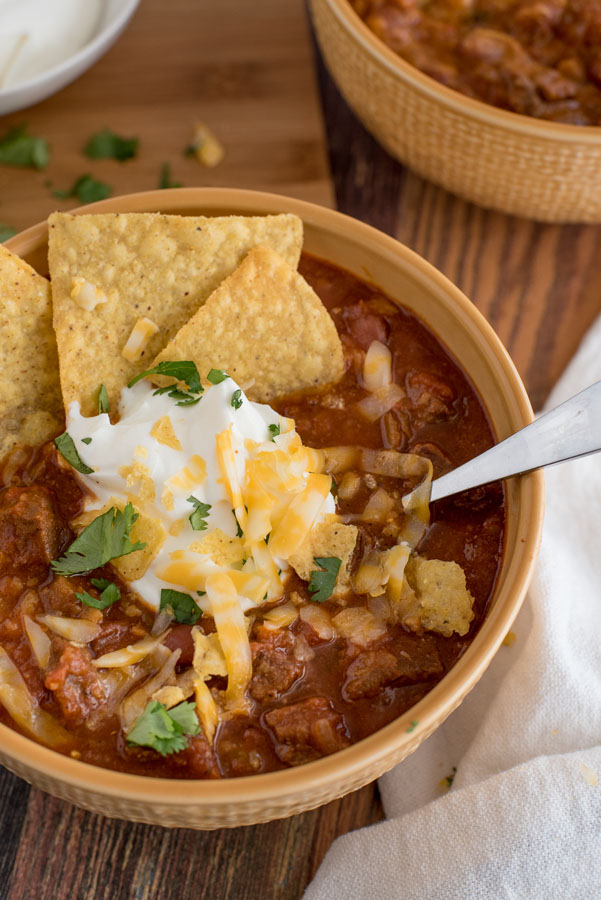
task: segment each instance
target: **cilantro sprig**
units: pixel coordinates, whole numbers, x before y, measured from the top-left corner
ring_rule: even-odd
[[[188,737],[200,733],[200,727],[195,711],[195,703],[185,701],[168,710],[164,705],[152,700],[145,708],[143,713],[126,736],[129,744],[151,748],[164,756],[184,750],[188,745]]]
[[[182,183],[171,180],[171,167],[169,163],[165,162],[161,166],[158,185],[158,189],[169,189],[182,187]]]
[[[131,543],[130,532],[138,517],[130,501],[123,510],[113,507],[97,517],[86,527],[70,546],[64,556],[51,562],[52,569],[57,574],[66,576],[85,573],[101,567],[111,560],[127,555],[146,546],[144,542]]]
[[[106,413],[110,413],[110,407],[107,389],[104,384],[101,384],[99,389],[98,396],[98,414]]]
[[[75,446],[74,442],[68,432],[66,432],[54,439],[54,445],[58,451],[69,464],[79,472],[83,474],[91,474],[94,470],[82,461]]]
[[[97,579],[91,579],[92,585],[101,591],[99,598],[94,597],[86,591],[82,593],[75,592],[75,597],[86,605],[102,611],[112,605],[120,599],[121,593],[117,585],[107,579],[101,578]]]
[[[17,233],[16,229],[11,226],[4,223],[0,222],[0,244],[6,241],[12,237]]]
[[[211,384],[216,385],[226,380],[230,376],[223,370],[211,368],[207,375],[207,379]]]
[[[238,389],[233,392],[231,400],[231,405],[234,409],[238,409],[242,406],[243,402],[242,397],[242,393],[241,389]]]
[[[280,435],[281,431],[281,424],[269,424],[268,427],[271,436],[271,440],[274,441],[276,436]]]
[[[183,391],[177,384],[168,385],[155,390],[153,396],[161,395],[167,393],[170,398],[175,399],[178,406],[186,406],[196,404],[200,399],[203,389],[196,364],[192,361],[164,361],[136,376],[128,383],[128,388],[132,387],[142,379],[150,375],[157,375],[175,378],[178,382],[182,382],[188,387],[188,392]]]
[[[187,498],[187,502],[193,504],[194,508],[193,512],[189,515],[189,521],[194,531],[202,531],[207,529],[207,525],[206,518],[211,508],[211,505],[200,501],[192,495]]]
[[[0,163],[16,166],[39,169],[44,169],[48,164],[50,156],[48,142],[44,138],[31,136],[27,134],[26,126],[22,125],[8,132],[0,141]]]
[[[112,194],[112,188],[107,184],[96,179],[91,174],[87,173],[78,177],[69,190],[61,190],[57,189],[52,192],[55,197],[62,199],[76,198],[82,203],[86,204],[105,199]]]
[[[161,589],[160,602],[160,610],[168,608],[170,609],[176,622],[180,624],[194,625],[202,615],[202,612],[194,600],[189,594],[171,589]]]
[[[314,561],[321,569],[311,571],[311,576],[308,587],[309,591],[314,595],[310,598],[317,602],[323,602],[329,598],[333,592],[336,580],[341,564],[341,559],[335,557],[323,558],[314,557]]]
[[[105,129],[91,136],[84,148],[85,155],[92,159],[110,158],[122,161],[135,157],[137,153],[139,142],[138,138],[125,138],[116,134],[109,129]]]

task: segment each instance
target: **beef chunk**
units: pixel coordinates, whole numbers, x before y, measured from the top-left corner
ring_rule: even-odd
[[[418,427],[426,423],[445,421],[454,415],[453,403],[454,395],[452,388],[436,376],[430,373],[421,371],[413,371],[407,377],[407,389],[418,423],[414,422],[414,426]]]
[[[96,669],[92,664],[90,652],[85,648],[76,647],[70,644],[65,647],[56,666],[46,675],[45,686],[53,692],[67,722],[71,726],[81,725],[91,713],[102,705],[105,699],[105,692]]]
[[[354,305],[345,307],[343,311],[343,318],[350,333],[362,350],[367,350],[374,339],[386,344],[390,328],[384,317],[377,311],[377,307],[368,301],[361,300]]]
[[[393,683],[412,684],[429,680],[442,675],[443,668],[434,638],[428,635],[414,637],[401,633],[392,641],[388,639],[380,645],[359,653],[348,667],[343,692],[346,699],[353,700],[376,696],[382,688]]]
[[[258,701],[274,700],[287,691],[304,672],[303,664],[294,656],[295,637],[288,631],[271,629],[262,626],[257,629],[255,639],[250,643],[253,660],[253,674],[249,689],[251,696]]]
[[[62,546],[69,537],[69,533],[54,513],[50,494],[44,486],[35,485],[28,487],[10,487],[2,493],[0,500],[0,566],[8,572],[25,568],[47,566],[51,560],[57,557]]]
[[[350,743],[343,717],[333,709],[328,700],[323,697],[314,697],[271,710],[264,717],[266,723],[274,732],[276,740],[276,753],[281,760],[290,765],[298,765],[330,754],[347,747]]]
[[[177,763],[186,766],[188,771],[192,777],[214,779],[221,777],[214,752],[203,734],[188,737],[188,747],[184,750],[174,756]]]

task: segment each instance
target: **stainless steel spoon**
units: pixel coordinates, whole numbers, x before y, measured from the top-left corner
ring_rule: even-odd
[[[540,417],[537,420],[473,459],[432,482],[430,502],[494,481],[518,474],[523,474],[538,468],[589,455],[601,451],[601,380]]]

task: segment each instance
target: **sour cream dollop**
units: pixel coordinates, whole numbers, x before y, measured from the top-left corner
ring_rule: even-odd
[[[288,484],[291,493],[279,502],[288,504],[292,527],[314,524],[335,511],[334,497],[324,491],[311,491],[311,479],[326,477],[313,475],[310,465],[302,466],[317,453],[302,446],[292,420],[283,418],[269,406],[250,401],[230,377],[206,388],[198,404],[180,407],[166,394],[155,396],[152,386],[144,381],[122,392],[119,421],[112,425],[107,414],[83,418],[77,402],[68,409],[67,429],[82,460],[95,471],[81,479],[95,496],[86,500],[86,512],[131,501],[142,515],[162,524],[165,537],[143,575],[131,585],[149,606],[158,611],[162,588],[170,588],[192,594],[200,607],[211,615],[210,601],[195,592],[207,571],[219,571],[219,565],[198,551],[199,543],[217,529],[232,540],[240,533],[233,509],[232,482],[245,486],[249,460],[273,462],[275,484]],[[268,548],[262,540],[255,546],[245,547],[248,558],[235,566],[246,576],[240,578],[240,605],[244,611],[258,604],[257,597],[244,596],[245,579],[250,584],[252,574],[265,575],[261,568]],[[204,530],[194,530],[189,519],[195,508],[190,498],[209,506]],[[284,557],[269,561],[282,571],[288,568]],[[253,501],[245,495],[244,516]],[[254,491],[260,506],[262,493]]]

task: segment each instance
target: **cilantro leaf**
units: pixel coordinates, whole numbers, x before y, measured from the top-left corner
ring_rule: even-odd
[[[0,243],[4,242],[14,236],[18,232],[13,227],[6,224],[0,222]]]
[[[20,126],[5,135],[0,141],[0,163],[17,166],[39,169],[44,169],[49,161],[49,148],[48,143],[44,138],[31,136],[26,133],[26,126]]]
[[[105,129],[91,136],[83,151],[91,159],[112,158],[120,161],[124,161],[137,155],[139,140],[136,138],[125,138],[118,135],[108,129]]]
[[[236,535],[237,537],[241,537],[243,536],[243,532],[238,521],[236,514],[234,509],[232,509],[232,513],[234,517],[236,524]]]
[[[194,711],[196,705],[192,702],[183,702],[169,710],[162,704],[155,701],[150,701],[139,718],[126,736],[128,743],[152,748],[164,756],[183,750],[188,746],[187,735],[194,735],[200,733],[200,727]]]
[[[82,461],[75,446],[74,442],[68,432],[66,432],[54,439],[54,445],[58,451],[69,464],[79,472],[83,474],[91,474],[94,470]]]
[[[314,595],[310,598],[317,602],[322,602],[328,599],[332,595],[337,577],[341,564],[341,560],[335,557],[325,558],[319,558],[315,557],[314,561],[321,569],[312,571],[308,587],[310,592]]]
[[[178,188],[183,186],[180,182],[171,181],[171,168],[169,163],[165,162],[161,167],[158,188],[163,189]]]
[[[194,510],[189,517],[189,521],[194,531],[202,531],[207,529],[207,524],[205,520],[211,508],[211,504],[204,503],[200,501],[192,495],[187,498],[187,502],[193,503]]]
[[[268,429],[271,435],[271,440],[274,441],[275,437],[281,434],[281,428],[280,424],[269,424]]]
[[[92,584],[101,591],[100,598],[95,598],[87,592],[79,593],[75,591],[75,596],[82,602],[87,605],[96,609],[103,610],[110,606],[120,599],[121,593],[117,585],[107,579],[92,579]]]
[[[88,445],[93,442],[91,437],[81,438],[81,442],[87,445]]]
[[[176,622],[183,624],[194,625],[203,613],[189,594],[171,589],[162,589],[160,599],[160,610],[170,607]]]
[[[131,543],[129,535],[134,523],[139,517],[130,501],[123,510],[113,507],[97,517],[86,527],[70,546],[64,556],[51,562],[51,567],[56,574],[69,575],[84,573],[101,567],[111,560],[144,548],[146,544],[142,542]]]
[[[231,400],[231,405],[234,409],[238,409],[242,406],[243,402],[241,397],[242,393],[241,389],[236,389],[233,393]]]
[[[69,190],[57,190],[53,191],[53,196],[63,199],[76,198],[82,203],[86,204],[105,199],[112,194],[112,188],[108,185],[95,179],[88,173],[86,173],[78,178]]]
[[[132,387],[143,378],[153,374],[172,377],[186,384],[190,393],[202,393],[203,389],[196,364],[192,361],[164,361],[134,377],[127,385],[130,389]],[[173,389],[175,386],[171,385],[157,389],[154,394],[161,394]]]
[[[212,368],[207,375],[207,379],[211,384],[216,385],[222,382],[230,376],[223,370],[216,369]]]
[[[99,389],[98,396],[98,413],[110,413],[110,408],[107,390],[103,383],[101,384]]]
[[[334,498],[337,496],[338,492],[338,485],[333,476],[331,476],[331,483],[330,492]]]

